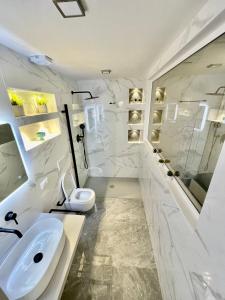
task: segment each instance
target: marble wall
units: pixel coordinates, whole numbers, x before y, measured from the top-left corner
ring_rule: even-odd
[[[142,169],[140,179],[147,220],[153,244],[154,251],[163,297],[164,299],[169,300],[179,299],[186,300],[197,299],[201,300],[212,299],[225,299],[225,290],[223,282],[224,274],[224,268],[223,266],[224,256],[222,252],[216,257],[213,253],[211,244],[207,239],[207,230],[221,234],[219,223],[214,220],[214,224],[210,223],[209,216],[200,217],[197,228],[193,228],[188,222],[181,209],[170,187],[172,179],[168,179],[163,169],[159,166],[157,155],[152,155],[152,148],[148,142],[146,142],[141,152],[142,164]],[[221,244],[219,248],[221,251],[225,244],[224,238],[220,235]],[[200,230],[201,223],[205,225],[204,230]],[[208,203],[207,199],[205,204],[203,210]],[[207,224],[203,223],[207,220]]]
[[[18,220],[19,224],[17,228],[23,232],[29,223],[32,222],[36,215],[40,212],[55,208],[57,202],[63,199],[60,185],[61,177],[67,168],[72,168],[72,162],[66,124],[64,115],[60,112],[63,108],[63,104],[66,103],[71,107],[72,101],[71,89],[76,89],[76,85],[73,81],[58,73],[48,67],[40,67],[33,64],[29,63],[27,59],[12,51],[0,45],[0,108],[0,123],[10,123],[13,127],[29,178],[27,182],[6,199],[0,203],[0,227],[16,227],[15,222],[10,222],[6,223],[4,220],[5,215],[10,209],[18,214]],[[6,91],[6,87],[12,87],[20,89],[36,90],[54,93],[56,97],[62,134],[55,138],[27,152],[26,152],[18,129],[19,121],[15,119]],[[83,185],[87,177],[87,172],[84,168],[83,163],[83,153],[76,141],[74,144],[75,148],[78,167],[81,184]],[[1,233],[0,254],[0,261],[9,248],[17,239],[17,237],[12,236]],[[73,101],[82,107],[77,97],[73,97]],[[73,128],[74,138],[79,131],[77,128]],[[43,190],[40,186],[45,182]]]
[[[84,105],[87,110],[92,108],[101,111],[101,118],[97,117],[96,111],[92,122],[93,126],[87,133],[87,143],[89,166],[89,175],[95,177],[138,177],[139,165],[138,155],[140,144],[134,144],[128,143],[128,111],[131,107],[128,102],[130,88],[145,88],[146,81],[134,79],[123,79],[113,80],[106,79],[78,81],[79,90],[89,90],[95,96],[99,96],[99,98],[92,101],[84,101]],[[141,109],[145,109],[145,104],[143,104]]]

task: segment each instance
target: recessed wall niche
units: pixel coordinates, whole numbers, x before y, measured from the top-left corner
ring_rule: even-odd
[[[28,117],[43,114],[53,113],[57,112],[57,108],[55,96],[54,94],[47,93],[35,91],[22,90],[13,88],[8,88],[7,90],[10,101],[15,118],[16,117]]]
[[[153,113],[153,124],[161,124],[162,122],[162,120],[163,110],[155,110]]]
[[[54,119],[52,119],[41,122],[32,123],[27,125],[21,126],[19,128],[26,151],[28,151],[52,139],[60,135],[61,133],[60,122],[58,118]]]
[[[151,136],[151,142],[154,143],[159,143],[160,141],[160,130],[158,129],[154,129],[153,131],[152,129]]]
[[[133,89],[129,89],[129,104],[139,104],[143,103],[143,89],[141,88],[131,88]]]
[[[138,143],[142,141],[142,130],[136,129],[131,129],[133,130],[128,130],[128,142],[131,143]]]
[[[155,103],[162,104],[164,103],[165,99],[166,91],[164,87],[157,87],[155,93]]]
[[[129,113],[129,124],[139,124],[143,123],[143,111],[141,110],[130,110]]]

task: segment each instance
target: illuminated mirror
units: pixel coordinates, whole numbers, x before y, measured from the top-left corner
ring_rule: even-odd
[[[11,126],[8,124],[2,124],[0,127],[0,202],[21,186],[28,179],[23,163]]]

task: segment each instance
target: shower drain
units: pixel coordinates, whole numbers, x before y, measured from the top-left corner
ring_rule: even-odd
[[[39,263],[43,258],[43,253],[37,253],[34,257],[33,259],[35,263]]]

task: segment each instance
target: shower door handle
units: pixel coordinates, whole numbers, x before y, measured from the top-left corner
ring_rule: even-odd
[[[199,106],[204,107],[204,111],[201,123],[199,128],[196,128],[195,126],[194,131],[198,131],[199,132],[203,131],[203,129],[204,129],[207,118],[208,112],[208,108],[209,110],[208,104],[201,102],[199,105]]]

